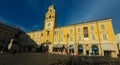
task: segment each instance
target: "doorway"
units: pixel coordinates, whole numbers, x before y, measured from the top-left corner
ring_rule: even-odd
[[[113,51],[104,51],[104,56],[109,57],[111,57],[111,52]]]
[[[74,55],[74,46],[72,45],[69,46],[69,51],[70,55]]]
[[[89,56],[89,50],[86,50],[86,55]]]
[[[82,45],[78,45],[78,53],[81,57],[83,54],[83,49]]]
[[[99,54],[99,50],[97,45],[92,45],[92,56],[100,55]]]

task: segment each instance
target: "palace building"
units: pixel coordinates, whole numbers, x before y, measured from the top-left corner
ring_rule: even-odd
[[[29,49],[32,48],[37,44],[33,41],[35,40],[33,40],[23,31],[21,30],[23,29],[18,28],[20,27],[10,25],[6,23],[3,22],[5,21],[0,21],[0,53],[6,52],[10,51],[8,52],[12,52],[14,49],[18,52],[25,52],[30,51],[25,49]],[[34,43],[35,44],[30,44],[29,42],[30,41]],[[28,42],[29,44],[27,44]]]
[[[45,14],[44,29],[42,30],[34,31],[26,33],[30,36],[30,38],[34,40],[37,45],[40,46],[41,44],[49,46],[49,53],[52,53],[65,54],[65,53],[73,55],[88,56],[106,56],[117,57],[118,52],[119,54],[116,42],[116,40],[112,24],[112,20],[111,18],[99,20],[91,21],[87,21],[77,24],[70,25],[61,27],[57,27],[56,22],[56,11],[54,5],[53,5],[48,8],[48,12]],[[34,42],[30,42],[28,43],[32,43]]]

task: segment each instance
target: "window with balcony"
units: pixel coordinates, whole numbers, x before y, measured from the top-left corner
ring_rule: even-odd
[[[88,38],[88,27],[84,27],[83,29],[84,33],[84,38]]]

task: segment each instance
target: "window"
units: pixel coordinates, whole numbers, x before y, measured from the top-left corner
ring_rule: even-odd
[[[49,35],[50,31],[47,31],[47,35]]]
[[[70,41],[73,41],[73,39],[74,38],[70,37]]]
[[[92,35],[92,40],[95,40],[95,35]]]
[[[43,33],[41,33],[41,36],[43,36]]]
[[[70,33],[72,33],[72,29],[70,29]]]
[[[78,28],[78,32],[80,32],[80,28]]]
[[[87,38],[88,38],[88,27],[84,27],[83,29],[84,33],[84,37]]]
[[[47,19],[48,21],[48,17],[46,17]]]
[[[63,41],[63,37],[61,37],[61,43]]]
[[[55,43],[56,41],[56,36],[55,38]]]
[[[61,34],[63,34],[63,30],[61,30]]]
[[[51,14],[49,17],[50,20],[51,16]]]
[[[94,26],[91,26],[91,31],[94,31]]]
[[[105,34],[103,34],[103,40],[107,40],[107,35]]]
[[[49,9],[50,12],[52,12],[52,9]]]
[[[57,31],[55,31],[54,33],[56,36],[57,32]]]
[[[51,17],[54,18],[54,16]]]
[[[101,26],[101,29],[105,29],[105,27],[103,23]]]
[[[81,41],[81,36],[79,34],[78,39],[78,41]]]

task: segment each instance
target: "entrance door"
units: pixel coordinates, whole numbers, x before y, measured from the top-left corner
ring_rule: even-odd
[[[74,47],[75,46],[71,45],[69,47],[69,53],[72,55],[74,55]]]
[[[98,55],[99,55],[99,50],[97,45],[93,45],[92,48],[92,54],[93,56]]]
[[[89,56],[89,50],[86,50],[86,55]]]
[[[111,51],[104,51],[104,56],[111,57]]]
[[[82,45],[78,45],[78,53],[81,57],[83,54],[83,49]]]

